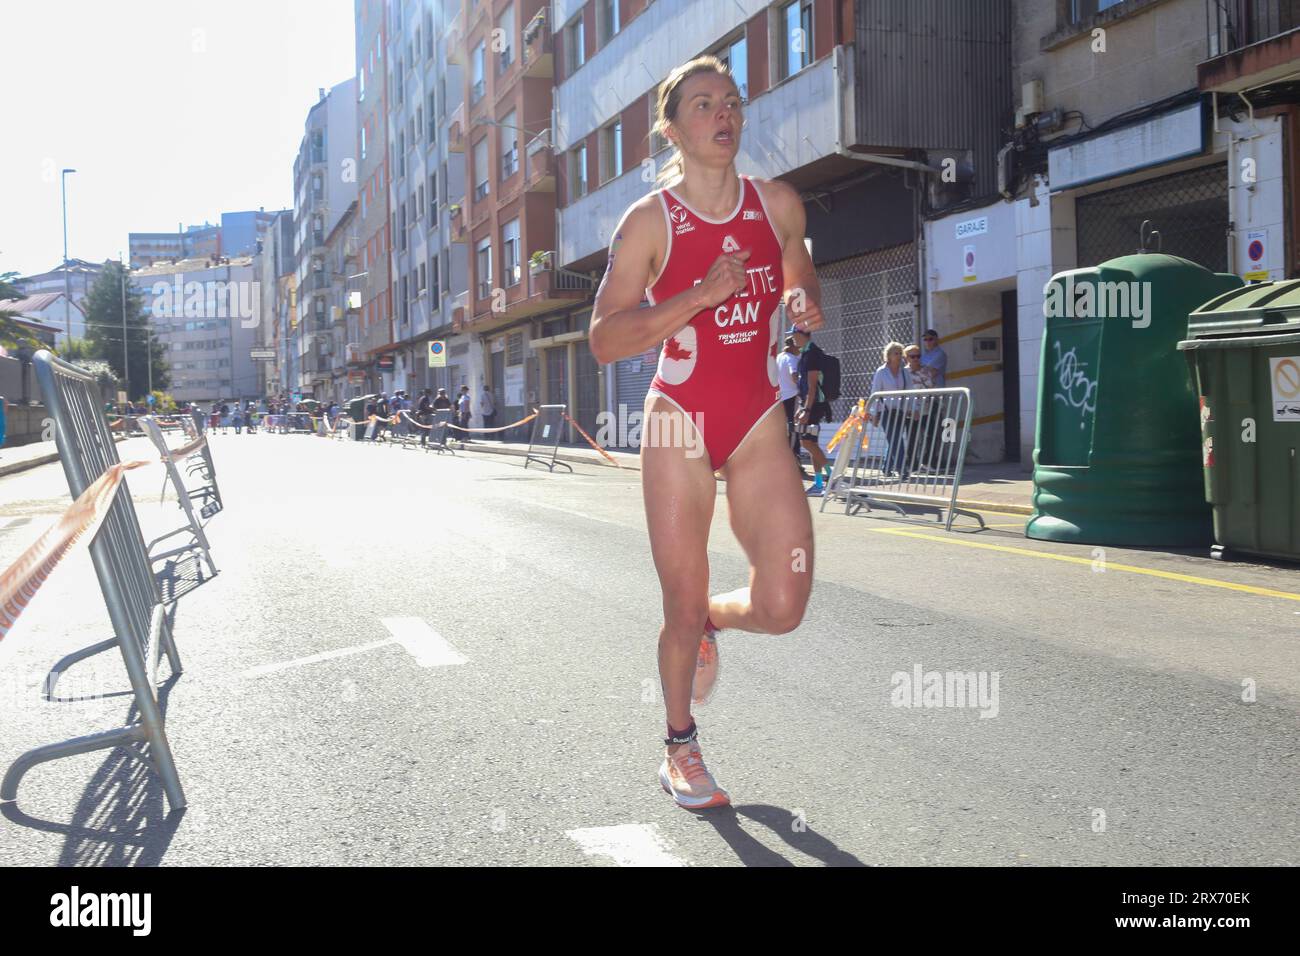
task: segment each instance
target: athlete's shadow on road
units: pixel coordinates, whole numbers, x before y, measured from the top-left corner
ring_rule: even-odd
[[[769,805],[751,804],[700,812],[698,816],[715,828],[721,838],[729,844],[744,865],[758,867],[770,866],[785,867],[796,866],[794,862],[765,846],[747,832],[738,818],[743,817],[765,826],[795,850],[819,860],[827,866],[860,867],[867,865],[852,854],[840,849],[834,842],[799,822],[798,818],[789,810]]]
[[[18,808],[19,801],[0,804],[0,815],[15,825],[62,835],[66,838],[57,861],[58,866],[156,866],[162,861],[183,818],[185,810],[168,812],[162,786],[142,746],[118,746],[111,749],[83,792],[68,824],[34,818]],[[180,675],[174,675],[158,686],[159,707],[165,712],[167,696]],[[139,714],[133,703],[127,715],[127,724],[139,721]],[[40,773],[39,764],[31,772]]]

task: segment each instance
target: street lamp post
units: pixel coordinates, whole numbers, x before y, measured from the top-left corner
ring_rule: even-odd
[[[122,318],[123,344],[123,368],[128,401],[130,397],[129,361],[127,339],[127,322],[125,280],[125,263],[123,259],[122,263],[121,288]]]
[[[61,173],[63,232],[63,266],[65,277],[65,324],[69,342],[72,338],[70,312],[70,277],[68,269],[68,259],[66,199],[66,174],[75,173],[76,169],[64,168]]]

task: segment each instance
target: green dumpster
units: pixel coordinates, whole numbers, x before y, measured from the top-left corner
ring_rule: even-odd
[[[1032,513],[1024,533],[1034,539],[1122,546],[1195,547],[1211,543],[1211,514],[1202,494],[1196,419],[1197,398],[1186,363],[1176,346],[1185,335],[1188,314],[1199,305],[1243,283],[1238,276],[1212,273],[1191,261],[1163,254],[1138,254],[1054,276],[1044,290],[1045,328],[1040,367]]]
[[[1300,561],[1300,409],[1300,280],[1252,284],[1209,301],[1190,315],[1186,341],[1178,343],[1192,370],[1200,399],[1200,411],[1204,497],[1212,508],[1216,558],[1235,551]]]

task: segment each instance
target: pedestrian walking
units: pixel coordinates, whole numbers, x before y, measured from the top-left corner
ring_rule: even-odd
[[[934,442],[938,411],[934,404],[936,399],[918,398],[914,402],[915,407],[912,411],[908,441],[909,446],[912,450],[912,461],[917,470],[933,470],[939,449]],[[922,351],[919,345],[913,344],[905,347],[904,356],[907,376],[912,389],[936,389],[937,370],[921,363]]]
[[[798,406],[799,389],[798,384],[798,364],[800,353],[793,336],[787,335],[784,340],[784,349],[777,358],[777,374],[780,397],[783,404],[787,422],[788,440],[795,458],[800,464],[801,473],[806,479],[813,477],[802,470],[800,445],[794,417]]]
[[[245,411],[245,417],[247,425],[248,434],[254,433],[256,429],[256,405],[251,401],[247,403]]]
[[[811,589],[813,538],[810,512],[790,456],[775,365],[780,329],[775,317],[783,297],[799,307],[790,317],[803,335],[824,327],[816,273],[805,246],[805,210],[798,193],[784,182],[736,175],[735,163],[744,124],[740,91],[726,67],[714,56],[702,56],[674,69],[659,88],[655,130],[677,149],[661,174],[667,185],[638,200],[625,212],[611,240],[607,270],[595,300],[589,333],[593,356],[600,365],[641,354],[651,344],[663,342],[658,369],[644,406],[647,419],[684,415],[683,429],[695,429],[704,445],[645,440],[641,450],[643,490],[651,551],[663,593],[658,659],[668,727],[658,781],[680,806],[696,809],[726,805],[731,800],[704,765],[691,705],[710,698],[718,678],[718,635],[722,629],[785,634],[800,624]],[[716,471],[723,473],[731,525],[749,560],[749,587],[709,597],[709,534],[717,492]],[[745,336],[714,317],[744,314],[747,308],[772,319]]]
[[[226,402],[222,402],[220,406],[220,413],[221,433],[225,435],[230,424],[230,411],[229,406]]]
[[[383,391],[377,403],[377,410],[378,420],[375,432],[375,440],[379,440],[383,437],[385,430],[389,423],[390,409],[390,402],[387,393]]]
[[[827,369],[826,355],[820,347],[812,342],[811,334],[794,326],[788,332],[800,352],[797,381],[800,404],[795,420],[800,443],[812,459],[814,484],[808,489],[807,494],[818,496],[824,494],[824,478],[829,481],[830,469],[827,458],[820,446],[820,425],[832,418],[831,407],[825,396],[823,377]]]

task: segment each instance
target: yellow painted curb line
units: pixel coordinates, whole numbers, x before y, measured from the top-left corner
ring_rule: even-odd
[[[1104,569],[1124,571],[1187,583],[1220,588],[1269,597],[1300,601],[1300,594],[1177,573],[1108,562],[1104,562]],[[874,528],[872,532],[931,540],[945,543],[1091,566],[1096,563],[1094,559],[1056,554],[1029,549],[971,541],[900,528]]]

